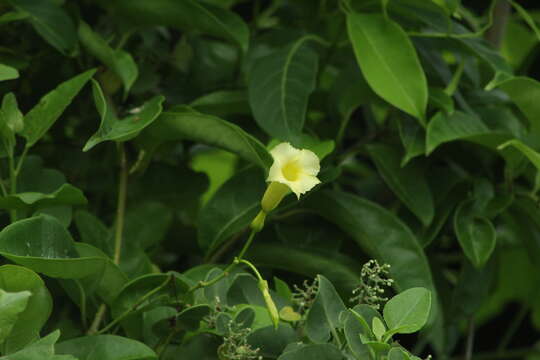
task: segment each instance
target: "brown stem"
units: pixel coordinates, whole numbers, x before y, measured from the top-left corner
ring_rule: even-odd
[[[506,0],[493,0],[497,2],[494,9],[493,19],[493,23],[490,29],[485,34],[486,40],[492,44],[494,48],[499,49],[505,32],[508,19],[510,12],[510,3]]]

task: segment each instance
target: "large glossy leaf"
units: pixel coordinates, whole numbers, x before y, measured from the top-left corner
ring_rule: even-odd
[[[215,146],[234,153],[238,155],[242,158],[263,168],[267,168],[271,165],[272,161],[271,157],[264,146],[255,138],[236,125],[221,119],[214,116],[199,113],[188,107],[179,107],[171,111],[163,112],[159,118],[146,130],[148,135],[159,142],[174,141],[184,139],[197,141],[208,145]]]
[[[383,179],[394,192],[405,204],[420,220],[426,226],[430,224],[434,215],[434,207],[433,198],[429,186],[425,179],[424,170],[420,167],[418,163],[412,164],[402,167],[400,163],[400,154],[395,148],[381,144],[368,145],[368,150],[377,167]]]
[[[490,220],[474,211],[472,201],[465,201],[457,208],[454,219],[454,230],[461,246],[465,254],[472,263],[477,267],[482,267],[490,257],[495,247],[496,241],[496,231]]]
[[[348,33],[360,68],[369,85],[380,96],[391,104],[424,122],[425,113],[428,99],[427,81],[415,50],[408,36],[398,24],[380,14],[362,14],[351,12],[347,16]]]
[[[317,55],[306,43],[306,38],[301,38],[288,47],[269,54],[255,62],[250,71],[248,88],[249,100],[255,119],[259,125],[270,135],[281,140],[288,141],[298,146],[306,115],[309,96],[315,87],[318,60]]]
[[[531,126],[531,130],[536,134],[540,134],[540,102],[537,100],[540,95],[540,82],[534,79],[520,76],[521,77],[515,77],[500,84],[498,87],[507,93],[511,99],[518,107],[528,120]]]
[[[257,168],[250,168],[238,173],[219,188],[217,192],[213,196],[200,211],[198,226],[198,241],[200,246],[210,252],[214,250],[233,235],[239,232],[248,226],[255,217],[260,209],[260,201],[264,192],[265,184],[261,171]]]
[[[22,348],[30,342],[36,340],[39,336],[39,332],[47,320],[52,310],[52,299],[50,294],[41,278],[35,273],[29,269],[24,267],[12,265],[5,265],[0,267],[0,289],[9,292],[17,292],[28,291],[32,294],[28,301],[24,310],[18,314],[16,321],[4,343],[0,345],[0,352],[7,354],[14,352]]]
[[[21,132],[21,135],[26,138],[27,142],[26,146],[30,147],[36,143],[47,131],[61,115],[65,109],[72,101],[86,83],[94,74],[96,70],[90,70],[62,83],[56,88],[41,98],[39,103],[30,110],[24,117],[24,128]]]
[[[430,121],[427,128],[426,150],[426,154],[429,154],[437,148],[441,144],[459,139],[464,139],[491,132],[479,117],[455,110],[454,114],[448,115],[442,112],[437,113]]]
[[[410,287],[422,286],[434,291],[434,287],[430,270],[426,257],[420,245],[408,227],[389,211],[372,202],[354,195],[336,191],[325,190],[317,192],[306,199],[306,205],[317,213],[338,225],[358,243],[363,249],[383,263],[390,263],[392,276],[395,280],[397,289],[404,290]]]
[[[39,1],[27,0],[10,0],[8,2],[21,12],[28,15],[28,20],[32,25],[38,34],[59,51],[67,55],[72,55],[77,44],[76,28],[73,21],[64,9],[57,5],[57,2],[50,0]]]
[[[0,254],[14,262],[28,267],[33,270],[52,277],[65,278],[82,278],[102,271],[104,264],[104,259],[99,257],[79,257],[70,234],[58,220],[48,215],[40,215],[40,216],[18,221],[4,228],[0,233]]]
[[[19,73],[18,70],[12,67],[2,64],[0,64],[0,81],[10,80],[15,79],[19,77]]]
[[[141,107],[136,109],[132,114],[123,119],[117,119],[115,115],[111,112],[99,85],[96,81],[92,81],[93,93],[96,106],[101,117],[101,122],[98,130],[87,142],[82,151],[87,151],[103,141],[126,141],[135,137],[146,127],[156,120],[162,110],[162,104],[165,99],[163,96],[156,96],[144,103]]]
[[[29,299],[32,294],[28,291],[12,292],[8,292],[0,288],[0,344],[2,344],[8,336],[16,323],[19,315],[21,313],[25,310]]]
[[[135,340],[120,336],[112,335],[98,335],[96,336],[86,336],[65,341],[57,344],[55,347],[57,354],[69,354],[74,356],[79,360],[144,360],[157,359],[157,356],[153,350],[144,344]]]
[[[114,3],[115,8],[120,15],[128,19],[137,25],[160,25],[169,26],[188,31],[197,30],[210,35],[229,40],[238,44],[245,53],[247,51],[249,39],[249,29],[240,16],[223,8],[207,3],[194,0],[156,0],[149,2],[145,0],[119,0]]]
[[[385,321],[388,326],[390,333],[401,333],[406,334],[415,332],[421,329],[426,323],[429,316],[431,305],[431,294],[426,288],[417,287],[408,289],[400,293],[389,300],[384,307],[383,314]]]
[[[64,184],[57,190],[49,194],[45,194],[37,192],[28,192],[9,195],[0,198],[0,209],[22,209],[31,207],[36,209],[60,205],[84,205],[88,202],[81,190],[69,184]]]
[[[341,327],[340,320],[340,314],[346,310],[345,306],[339,295],[330,281],[321,275],[318,275],[318,291],[315,299],[306,319],[305,327],[305,331],[310,340],[316,343],[327,343],[330,339],[332,334],[336,334],[336,329]]]
[[[88,51],[105,65],[121,79],[124,86],[124,94],[127,94],[138,76],[138,68],[131,55],[128,53],[120,49],[116,50],[110,47],[108,43],[98,34],[91,29],[85,22],[81,21],[79,24],[78,35],[81,42]]]

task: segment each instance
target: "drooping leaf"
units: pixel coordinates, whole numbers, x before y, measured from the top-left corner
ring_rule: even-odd
[[[32,25],[38,34],[46,40],[51,45],[61,52],[66,55],[73,55],[77,43],[76,28],[72,19],[63,8],[59,6],[57,2],[50,0],[46,0],[37,2],[32,0],[9,0],[9,3],[22,13],[28,15],[28,20]]]
[[[135,109],[134,113],[123,119],[117,119],[108,107],[108,105],[97,82],[92,82],[95,102],[101,117],[101,122],[98,130],[87,142],[82,151],[87,151],[103,141],[127,141],[137,136],[144,128],[148,126],[157,119],[162,110],[162,104],[165,99],[163,96],[156,96],[146,102],[139,108]]]
[[[62,83],[53,90],[41,98],[38,104],[31,109],[24,117],[24,128],[20,134],[27,139],[26,147],[32,147],[48,130],[61,115],[65,109],[72,101],[86,83],[94,74],[96,70],[90,70]]]
[[[52,277],[65,278],[82,278],[102,271],[104,264],[104,259],[99,257],[79,257],[70,234],[57,219],[48,215],[40,215],[40,216],[18,221],[4,228],[0,233],[0,254],[14,262],[26,266],[35,271]]]
[[[336,329],[341,327],[340,322],[340,314],[346,310],[345,306],[339,295],[330,281],[321,275],[318,275],[318,291],[315,299],[306,319],[305,329],[306,333],[310,340],[316,343],[325,343],[329,341],[331,334],[335,334]]]
[[[315,87],[318,60],[317,55],[306,43],[307,38],[301,38],[286,48],[269,54],[255,62],[251,69],[249,76],[248,91],[250,105],[257,123],[270,135],[281,140],[290,142],[294,145],[298,146],[306,115],[309,96]]]
[[[391,333],[399,333],[406,334],[415,332],[421,329],[426,323],[430,314],[431,304],[431,294],[429,290],[421,287],[417,287],[408,289],[391,298],[386,304],[383,310],[383,315],[386,323]]]
[[[124,86],[124,95],[128,93],[138,76],[138,68],[131,55],[125,51],[120,49],[116,50],[110,47],[108,43],[97,33],[92,30],[85,22],[81,21],[79,24],[78,35],[81,42],[86,49],[94,56],[104,64],[121,79]]]
[[[380,96],[391,104],[424,122],[425,114],[428,98],[427,81],[415,50],[409,38],[402,28],[395,22],[378,14],[361,14],[352,12],[347,15],[348,33],[360,68],[369,85]]]
[[[482,134],[489,133],[490,131],[480,118],[460,111],[455,111],[452,115],[447,115],[441,112],[437,113],[430,121],[427,128],[426,141],[426,154],[430,154],[432,152],[440,145],[444,143],[459,139],[464,139]]]
[[[540,153],[534,150],[519,140],[511,140],[502,144],[498,147],[499,151],[509,147],[512,147],[516,149],[520,152],[527,157],[527,158],[536,168],[540,170]]]
[[[60,205],[84,205],[88,202],[81,190],[69,184],[64,184],[57,190],[49,194],[45,194],[37,192],[26,192],[0,197],[0,209],[22,209],[30,207],[37,209]]]
[[[114,5],[118,13],[132,22],[137,25],[156,25],[169,26],[183,30],[195,30],[237,43],[244,52],[247,51],[249,39],[249,29],[240,16],[223,8],[208,3],[191,0],[157,0],[149,2],[144,0],[121,0],[115,2]]]
[[[402,167],[400,163],[400,153],[395,149],[389,146],[381,144],[368,145],[368,150],[378,169],[380,174],[388,185],[394,192],[417,217],[426,226],[430,224],[434,215],[434,206],[432,194],[425,177],[423,169],[417,164],[412,164]]]
[[[171,111],[163,112],[159,118],[146,130],[147,134],[158,142],[174,141],[185,139],[197,141],[208,145],[215,146],[234,153],[238,155],[242,158],[265,169],[271,165],[272,161],[271,156],[263,145],[255,138],[236,125],[221,119],[214,116],[199,113],[187,107],[178,107]]]
[[[474,211],[473,204],[470,200],[465,201],[457,208],[454,219],[454,230],[458,240],[467,258],[477,267],[482,267],[490,257],[495,247],[496,241],[496,231],[490,220]]]
[[[0,64],[0,81],[10,80],[15,79],[19,77],[19,73],[18,70],[10,66],[2,64]]]
[[[19,292],[28,291],[32,294],[28,301],[24,310],[18,314],[17,319],[4,343],[0,343],[0,349],[2,353],[9,354],[21,349],[30,342],[38,339],[40,330],[48,319],[52,309],[52,298],[43,281],[38,275],[28,268],[14,265],[5,265],[0,267],[0,289],[9,292]]]

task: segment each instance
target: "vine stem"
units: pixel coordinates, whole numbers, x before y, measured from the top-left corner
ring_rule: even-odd
[[[119,163],[120,167],[118,187],[117,212],[115,222],[115,240],[114,255],[113,259],[115,264],[118,265],[120,261],[122,242],[126,201],[127,185],[128,171],[129,171],[124,147],[123,143],[117,143],[117,147],[119,155]],[[100,333],[105,330],[99,331],[97,330],[102,321],[106,311],[106,306],[103,302],[97,311],[91,326],[87,332],[89,334]]]
[[[10,191],[10,194],[15,194],[17,190],[17,174],[15,170],[15,168],[13,156],[9,156],[8,160],[9,164]],[[14,210],[10,210],[10,217],[11,223],[13,223],[18,220],[17,219],[17,210],[12,209]]]
[[[187,291],[192,292],[205,287],[210,286],[216,283],[225,277],[229,275],[230,271],[231,271],[241,262],[243,257],[249,248],[254,238],[256,232],[253,228],[246,242],[238,255],[233,262],[232,262],[225,268],[221,274],[214,278],[208,281],[200,281],[194,286]]]
[[[120,167],[118,189],[117,212],[116,217],[114,259],[114,263],[118,265],[120,261],[123,233],[126,202],[128,169],[124,146],[122,143],[117,143],[117,146],[119,154]]]
[[[517,331],[520,325],[525,318],[528,312],[528,305],[522,305],[519,311],[516,315],[512,322],[503,336],[503,337],[499,343],[497,350],[500,352],[504,351],[504,350],[508,345]]]

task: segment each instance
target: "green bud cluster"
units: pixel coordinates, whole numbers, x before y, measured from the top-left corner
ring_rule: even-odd
[[[392,286],[394,280],[389,277],[389,273],[390,265],[386,264],[380,265],[376,260],[372,259],[362,266],[360,284],[357,288],[353,290],[353,295],[356,295],[349,300],[352,302],[356,302],[360,304],[366,304],[377,310],[379,310],[381,304],[387,301],[389,299],[384,296],[386,289]]]

